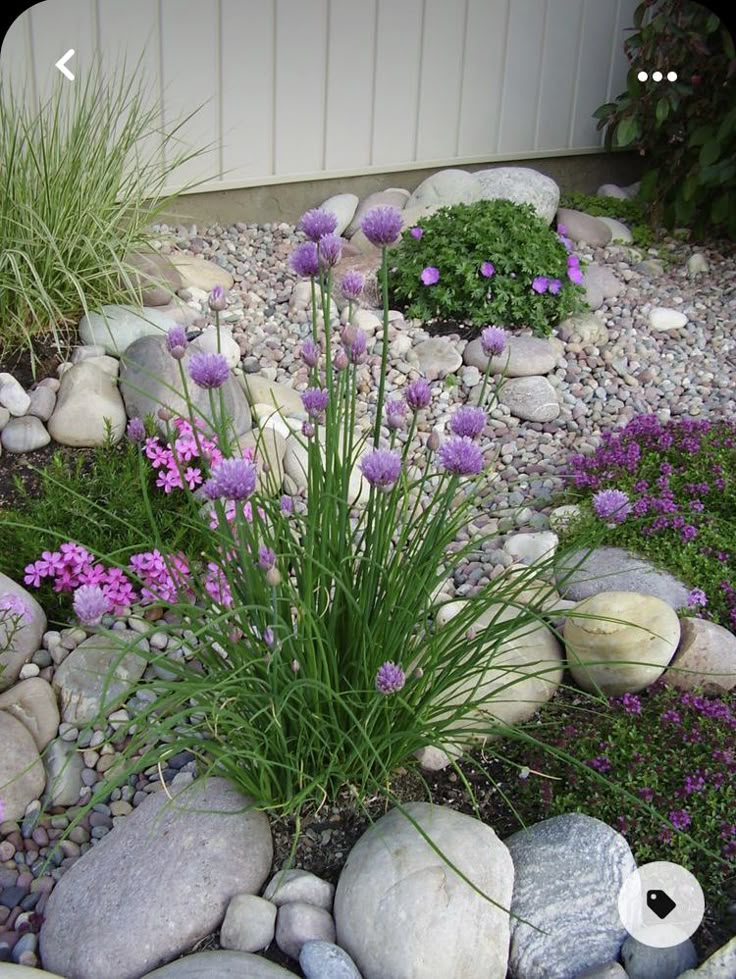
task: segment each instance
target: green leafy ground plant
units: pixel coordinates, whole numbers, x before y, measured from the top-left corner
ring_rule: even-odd
[[[560,207],[578,210],[594,216],[603,216],[617,219],[626,224],[631,232],[634,246],[649,247],[655,239],[655,234],[650,224],[651,210],[639,199],[628,199],[571,192],[561,196]]]
[[[537,335],[549,334],[554,324],[584,309],[584,291],[576,282],[580,276],[570,277],[569,247],[534,211],[533,207],[500,200],[447,207],[420,221],[417,228],[405,231],[399,245],[391,253],[390,294],[393,302],[404,308],[410,316],[427,321],[450,321],[477,328],[486,323],[497,323],[509,328],[531,327]]]

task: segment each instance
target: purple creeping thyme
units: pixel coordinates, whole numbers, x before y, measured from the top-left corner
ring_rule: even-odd
[[[703,607],[707,605],[707,597],[704,591],[700,589],[692,589],[687,596],[687,604],[688,608]]]
[[[321,208],[316,208],[307,211],[300,220],[298,227],[313,243],[317,243],[325,236],[332,235],[336,230],[338,223],[337,215]]]
[[[381,666],[377,672],[375,682],[376,688],[382,695],[389,695],[398,692],[404,687],[406,679],[404,671],[395,663],[391,661],[387,661]]]
[[[679,831],[686,830],[691,824],[692,820],[688,812],[684,809],[670,811],[668,817],[675,829]]]

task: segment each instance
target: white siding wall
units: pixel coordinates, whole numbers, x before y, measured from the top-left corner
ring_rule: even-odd
[[[17,18],[2,44],[0,71],[26,87],[27,98],[42,98],[53,85],[68,85],[53,64],[70,47],[77,52],[69,67],[80,77],[98,50],[107,66],[140,61],[147,92],[162,105],[162,125],[170,126],[198,106],[203,106],[181,131],[184,146],[210,145],[210,151],[180,171],[181,181],[208,178],[198,189],[223,189],[314,178],[595,151],[602,143],[590,113],[623,90],[627,64],[621,47],[637,0],[42,0]]]

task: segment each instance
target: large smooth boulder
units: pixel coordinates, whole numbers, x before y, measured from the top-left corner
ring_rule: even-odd
[[[699,968],[683,972],[677,979],[728,979],[736,974],[736,935],[733,938],[710,956]]]
[[[286,441],[286,449],[283,460],[284,478],[284,490],[290,494],[308,493],[309,485],[308,475],[309,469],[309,451],[304,438],[300,435],[291,435]],[[369,499],[370,489],[369,483],[365,480],[359,467],[359,462],[356,462],[351,471],[349,479],[348,496],[351,505],[366,505]],[[319,439],[323,462],[325,458],[324,442],[325,438],[325,429],[320,425],[315,436]],[[356,433],[355,443],[359,438]]]
[[[604,546],[590,551],[578,550],[562,555],[556,566],[556,583],[563,598],[575,601],[580,601],[604,591],[631,591],[660,598],[675,609],[687,606],[689,588],[668,572],[657,569],[646,559],[624,549],[608,546]]]
[[[60,716],[55,696],[51,686],[47,681],[39,677],[33,677],[22,681],[0,694],[0,709],[13,716],[27,727],[33,738],[40,753],[56,735],[60,720]]]
[[[368,211],[379,206],[391,206],[403,210],[410,195],[409,191],[401,188],[388,188],[387,190],[374,192],[362,200],[358,206],[354,216],[345,231],[346,237],[350,238],[360,227],[363,218]]]
[[[736,636],[724,627],[705,619],[682,617],[680,621],[681,632],[680,641],[677,651],[664,676],[664,682],[687,691],[700,688],[708,695],[723,695],[736,688]]]
[[[338,882],[334,908],[338,944],[350,954],[365,979],[501,979],[506,976],[509,934],[509,914],[514,872],[510,855],[491,828],[471,817],[442,806],[416,802],[407,804],[404,812],[394,809],[374,823],[351,850]],[[428,835],[439,851],[494,903],[488,901],[462,879],[425,840],[407,815]]]
[[[215,950],[200,952],[181,958],[147,974],[141,979],[293,979],[293,973],[259,955],[244,952]]]
[[[291,415],[306,418],[306,414],[300,394],[289,385],[272,382],[258,374],[241,374],[241,381],[249,400],[253,404],[266,404],[271,405],[287,416]]]
[[[77,979],[99,979],[103,976],[134,979],[192,948],[194,944],[220,926],[230,899],[237,894],[258,892],[271,868],[273,845],[267,816],[249,807],[249,800],[222,778],[208,778],[181,786],[171,785],[172,802],[163,791],[152,795],[71,867],[56,885],[49,899],[40,936],[40,953],[45,967]],[[209,972],[184,972],[180,974],[203,976]],[[162,975],[180,975],[175,969]],[[211,972],[220,978],[228,972]],[[251,975],[245,971],[233,975]]]
[[[164,432],[166,425],[157,415],[159,407],[166,406],[177,416],[189,418],[189,410],[184,394],[179,368],[181,362],[187,377],[187,387],[195,416],[207,423],[211,414],[209,392],[197,386],[188,376],[188,365],[194,350],[189,347],[182,362],[173,359],[167,349],[165,338],[148,336],[135,341],[124,353],[119,383],[128,416],[144,418],[149,414],[153,415],[159,428]],[[225,410],[232,422],[235,435],[240,435],[251,429],[251,416],[245,393],[235,377],[231,376],[214,396],[216,408],[219,412],[219,391],[223,396]]]
[[[146,658],[138,653],[147,649],[146,640],[133,630],[123,630],[110,636],[102,635],[91,636],[83,641],[57,666],[53,679],[53,687],[59,696],[63,721],[76,725],[83,725],[94,720],[102,712],[109,713],[125,695],[131,693],[135,681],[140,678],[147,664]]]
[[[543,423],[551,421],[558,417],[560,410],[560,403],[555,390],[545,376],[539,376],[508,378],[505,382],[499,395],[499,401],[508,407],[511,414],[519,419]]]
[[[405,208],[423,207],[430,205],[437,207],[449,206],[457,204],[468,204],[479,200],[481,196],[481,185],[475,175],[461,169],[449,168],[433,174],[423,180],[413,192],[406,203]]]
[[[627,934],[618,914],[618,895],[625,878],[637,868],[630,849],[623,836],[601,821],[583,814],[573,813],[548,819],[516,833],[505,841],[513,860],[515,875],[513,890],[509,971],[513,979],[575,979],[586,970],[616,959]]]
[[[611,229],[595,217],[574,209],[560,208],[557,213],[557,223],[562,225],[566,228],[567,236],[576,243],[583,242],[592,247],[601,247],[606,245],[610,242],[612,235]]]
[[[521,204],[527,203],[532,205],[537,215],[549,225],[553,220],[559,204],[560,190],[555,181],[533,169],[522,167],[497,167],[474,172],[474,176],[481,185],[481,200],[503,199]]]
[[[337,226],[335,232],[338,235],[343,235],[348,226],[354,218],[359,202],[358,196],[352,193],[343,193],[332,196],[326,200],[320,205],[320,209],[328,212],[334,215],[337,220]]]
[[[598,220],[605,224],[611,231],[612,237],[610,242],[614,243],[632,244],[633,240],[633,236],[629,228],[623,223],[617,219],[606,216],[598,216]]]
[[[200,257],[183,254],[176,254],[171,256],[171,261],[180,276],[183,288],[197,288],[209,293],[215,286],[219,286],[226,290],[232,289],[234,284],[233,276],[218,264]]]
[[[182,284],[181,277],[169,257],[156,252],[137,252],[128,254],[125,258],[126,271],[132,287],[131,292],[142,305],[156,307],[165,305],[171,301]]]
[[[91,447],[105,444],[109,432],[112,443],[117,443],[123,436],[126,423],[125,407],[116,383],[110,375],[89,360],[72,366],[63,374],[54,412],[48,422],[48,430],[52,438],[61,444],[76,447]]]
[[[573,611],[592,617],[583,619],[568,613],[563,631],[571,673],[578,684],[588,692],[602,692],[609,698],[640,691],[657,680],[671,660],[680,641],[680,624],[676,613],[667,603],[655,597],[629,592],[610,592],[600,593],[579,603]]]
[[[0,790],[2,804],[3,820],[21,820],[29,803],[39,798],[45,786],[46,777],[43,765],[34,738],[25,725],[5,711],[0,710]]]
[[[18,677],[21,669],[41,646],[41,640],[47,624],[46,616],[42,608],[27,590],[0,571],[0,609],[6,609],[0,616],[0,692],[14,684]],[[11,620],[3,601],[3,597],[8,595],[23,601],[27,611],[20,622],[20,627],[11,629]],[[13,614],[12,622],[16,622],[16,615]]]
[[[156,308],[127,305],[103,305],[99,311],[93,311],[83,316],[79,324],[79,335],[83,344],[101,347],[108,354],[119,356],[134,342],[143,336],[160,336],[176,325],[177,319],[168,306],[165,311]]]
[[[553,371],[557,363],[558,355],[553,345],[549,340],[523,335],[508,335],[506,343],[506,347],[501,355],[489,357],[483,351],[480,338],[476,338],[467,344],[463,353],[463,359],[466,364],[477,367],[483,374],[490,360],[491,373],[495,375],[503,373],[510,378],[544,375]]]

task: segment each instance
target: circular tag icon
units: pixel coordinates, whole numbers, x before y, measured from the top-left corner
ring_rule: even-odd
[[[695,932],[702,921],[705,910],[705,902],[703,892],[696,878],[680,865],[663,861],[643,865],[626,878],[619,893],[618,902],[619,915],[626,930],[638,941],[651,947],[666,948],[681,944]]]

